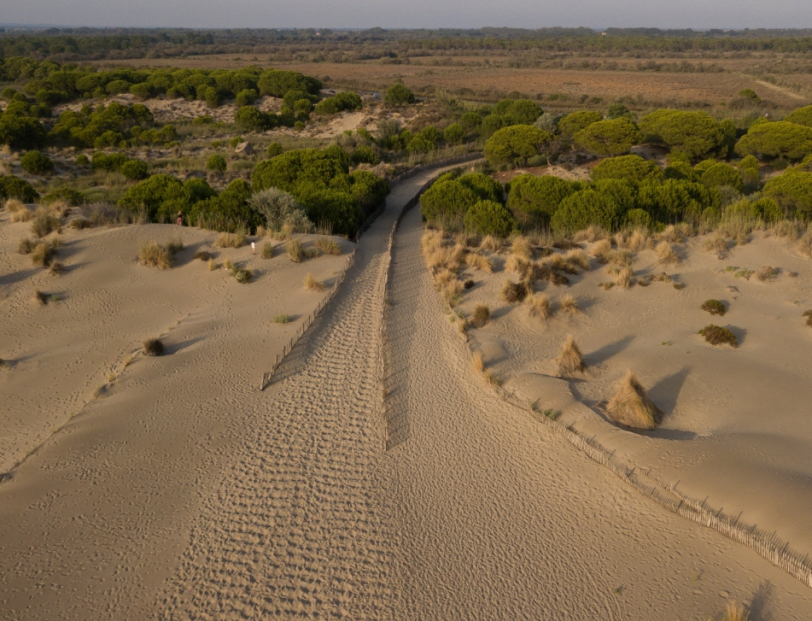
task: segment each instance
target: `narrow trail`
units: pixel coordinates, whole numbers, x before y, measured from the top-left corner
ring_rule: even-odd
[[[779,92],[784,95],[792,99],[801,101],[805,101],[807,98],[802,95],[798,94],[787,88],[776,85],[769,82],[764,81],[760,80],[755,80],[756,83],[769,89]]]

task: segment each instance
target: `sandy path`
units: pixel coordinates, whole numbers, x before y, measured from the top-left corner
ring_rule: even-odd
[[[404,596],[396,619],[704,619],[718,611],[727,597],[753,603],[762,610],[756,618],[807,619],[812,613],[812,592],[748,549],[670,513],[636,493],[523,413],[501,402],[472,371],[466,349],[445,315],[419,253],[420,215],[416,209],[405,218],[396,240],[391,287],[392,308],[388,323],[392,365],[389,384],[388,418],[399,421],[399,444],[387,452],[379,478],[386,497],[383,507],[392,526],[399,535],[397,559]]]
[[[786,88],[764,81],[759,80],[755,80],[756,83],[760,85],[780,93],[792,99],[798,100],[805,101],[807,98]]]

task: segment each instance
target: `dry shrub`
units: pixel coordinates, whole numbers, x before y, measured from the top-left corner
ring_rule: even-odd
[[[46,208],[39,208],[31,224],[31,231],[38,239],[46,236],[52,232],[61,229],[61,223],[60,219]]]
[[[472,356],[472,364],[475,370],[480,373],[484,372],[486,367],[485,366],[484,359],[480,351],[475,351]]]
[[[598,261],[602,263],[607,263],[609,254],[612,250],[612,245],[610,241],[604,238],[593,245],[590,250],[590,254]]]
[[[542,294],[534,294],[527,296],[525,302],[528,307],[530,316],[545,321],[552,316],[552,311],[550,302],[546,295]]]
[[[652,282],[657,282],[672,283],[673,279],[669,275],[664,272],[648,276],[648,280]]]
[[[530,265],[530,261],[524,256],[514,254],[509,257],[505,263],[505,270],[507,271],[519,273],[523,275],[526,272]]]
[[[727,256],[728,249],[727,240],[722,236],[716,233],[714,236],[706,238],[703,243],[703,250],[707,252],[716,252],[717,258],[722,259]]]
[[[626,241],[626,247],[633,251],[637,251],[642,250],[647,247],[649,240],[648,234],[645,230],[639,229],[635,229]]]
[[[719,619],[719,621],[750,621],[749,613],[741,605],[734,602],[728,602],[722,615]]]
[[[802,229],[796,221],[782,220],[776,222],[766,231],[769,236],[783,237],[793,241],[797,240],[800,236],[802,232]]]
[[[253,273],[251,269],[243,268],[236,268],[231,271],[234,277],[238,283],[243,284],[249,283],[253,277]]]
[[[273,244],[269,241],[265,241],[261,248],[260,254],[261,258],[266,259],[271,259],[273,256]]]
[[[577,243],[586,242],[592,242],[604,240],[608,240],[609,234],[604,230],[597,226],[591,225],[587,229],[576,232],[572,240]]]
[[[632,269],[628,267],[623,267],[617,271],[616,277],[616,284],[622,289],[627,289],[631,286],[634,273]]]
[[[311,273],[308,273],[305,278],[304,282],[306,290],[315,292],[319,292],[324,290],[324,286],[323,282],[317,280],[313,277]]]
[[[676,264],[680,262],[679,258],[672,246],[668,241],[661,241],[656,247],[655,249],[658,256],[658,262],[661,264]]]
[[[27,209],[24,203],[19,200],[15,198],[10,198],[5,201],[4,205],[5,209],[12,213],[15,213],[20,210]]]
[[[36,304],[42,306],[46,305],[48,302],[49,296],[38,289],[36,289],[32,297],[32,301]]]
[[[502,289],[500,295],[504,301],[513,304],[520,303],[526,298],[529,292],[525,283],[523,282],[515,283],[510,280],[507,280]]]
[[[33,216],[32,212],[26,206],[12,213],[11,223],[15,223],[22,222],[27,222],[31,220]]]
[[[158,356],[163,355],[165,349],[163,343],[159,339],[155,338],[146,339],[143,343],[143,354],[150,356]]]
[[[57,261],[53,261],[50,265],[48,273],[53,276],[59,276],[65,273],[66,269],[63,263]]]
[[[18,254],[28,255],[32,252],[36,245],[30,238],[24,238],[19,241],[18,247]]]
[[[226,257],[223,263],[223,267],[227,270],[231,270],[235,267],[231,261],[228,257]]]
[[[463,290],[463,283],[455,277],[444,282],[440,288],[440,290],[446,303],[452,308],[458,305],[462,299],[461,297]]]
[[[674,225],[669,225],[656,237],[661,241],[672,243],[680,243],[684,240],[680,230]]]
[[[807,326],[812,327],[812,310],[808,310],[802,315],[807,318],[806,322]]]
[[[491,313],[490,309],[487,305],[479,304],[474,309],[469,321],[472,326],[476,328],[484,327],[491,320]]]
[[[590,263],[587,255],[585,251],[579,248],[570,250],[565,254],[565,259],[568,264],[575,266],[577,266],[586,271],[590,270]]]
[[[491,235],[486,235],[482,240],[480,246],[480,250],[495,253],[500,251],[502,247],[502,241],[498,238]]]
[[[421,239],[421,251],[425,254],[443,245],[444,236],[443,231],[426,229]]]
[[[34,265],[45,268],[50,266],[52,263],[56,254],[56,244],[45,242],[39,242],[34,248],[31,255]]]
[[[489,273],[493,273],[493,262],[487,257],[477,252],[470,252],[466,257],[466,264],[472,268]]]
[[[513,255],[521,257],[527,260],[533,260],[533,253],[529,241],[525,238],[520,236],[515,238],[512,244],[512,249]]]
[[[564,376],[570,376],[582,373],[586,370],[586,365],[583,360],[581,352],[572,336],[568,335],[561,353],[555,361],[558,363],[559,375]]]
[[[302,262],[304,256],[304,252],[300,243],[298,239],[292,239],[288,241],[286,247],[286,251],[290,259],[294,262],[298,263]]]
[[[713,315],[720,316],[724,316],[727,310],[724,304],[718,300],[714,299],[708,299],[702,304],[701,309]]]
[[[473,235],[463,232],[462,232],[455,235],[456,243],[460,244],[467,248],[473,248],[477,247],[479,241],[477,236]]]
[[[327,237],[322,236],[318,237],[314,245],[326,254],[335,255],[340,255],[341,251],[338,243],[335,241]]]
[[[562,297],[560,301],[560,308],[561,310],[573,315],[579,313],[580,311],[577,301],[572,295],[567,294]]]
[[[715,324],[709,324],[698,332],[702,335],[709,344],[716,345],[726,344],[730,345],[734,348],[738,348],[738,342],[734,334],[729,329],[714,325]]]
[[[269,234],[269,232],[265,227],[260,225],[261,226],[257,226],[256,231],[256,236],[260,238],[264,237]]]
[[[764,282],[770,282],[774,281],[778,273],[776,269],[770,266],[764,266],[756,272],[756,276],[759,281]]]
[[[459,243],[452,247],[446,247],[438,246],[424,252],[424,256],[428,267],[433,271],[440,269],[446,269],[458,271],[462,265],[466,263],[466,250],[464,246]]]
[[[614,282],[606,281],[607,282],[602,282],[597,285],[606,291],[607,291],[614,287],[615,283]]]
[[[140,265],[151,267],[156,267],[162,270],[170,269],[173,265],[173,255],[168,246],[161,245],[155,241],[146,241],[140,243],[138,256]]]
[[[607,405],[607,411],[610,417],[614,422],[631,428],[649,430],[654,429],[662,421],[663,412],[648,398],[644,389],[632,372],[628,371],[621,383],[618,391]]]
[[[633,260],[633,256],[631,252],[624,250],[616,250],[608,253],[605,257],[612,266],[621,267],[631,267]]]
[[[217,236],[214,245],[219,248],[238,248],[243,246],[248,242],[244,233],[239,232],[237,233],[222,233]]]
[[[81,230],[94,227],[93,221],[81,216],[72,219],[68,224],[69,228],[76,230]]]
[[[208,271],[215,271],[218,267],[214,259],[210,259],[207,263]]]
[[[194,259],[204,261],[208,261],[212,259],[212,254],[207,251],[203,250],[199,250],[194,254]]]

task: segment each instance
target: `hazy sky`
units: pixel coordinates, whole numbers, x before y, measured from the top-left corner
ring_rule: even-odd
[[[102,26],[219,28],[236,27],[272,28],[307,27],[363,28],[378,26],[386,28],[418,28],[508,26],[531,28],[556,26],[617,27],[644,26],[666,28],[812,28],[812,0],[566,0],[405,0],[401,2],[385,2],[378,0],[165,0],[0,0],[0,21],[4,23],[52,24],[82,26]]]

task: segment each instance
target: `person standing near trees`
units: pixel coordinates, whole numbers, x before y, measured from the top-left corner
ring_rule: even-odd
[[[176,223],[178,226],[182,226],[183,224],[183,216],[182,211],[179,211],[177,215],[176,222]]]

